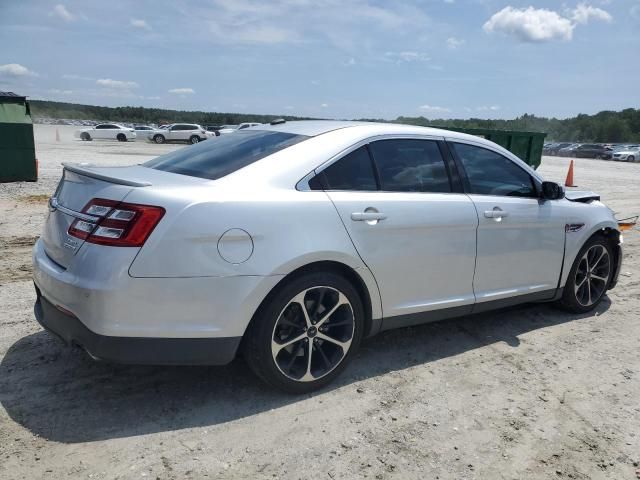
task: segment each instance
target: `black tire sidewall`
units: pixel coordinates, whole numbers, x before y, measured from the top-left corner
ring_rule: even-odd
[[[244,356],[252,370],[263,380],[268,384],[287,393],[297,394],[306,393],[321,388],[335,379],[347,366],[357,350],[362,339],[364,327],[364,307],[356,289],[350,282],[340,275],[330,272],[315,272],[302,275],[289,281],[280,287],[276,287],[276,291],[268,298],[257,313],[247,332],[247,337],[244,346]],[[325,286],[334,288],[342,292],[348,299],[353,309],[355,329],[350,349],[337,367],[327,375],[313,382],[299,382],[290,379],[280,372],[272,356],[271,345],[273,330],[281,312],[291,300],[299,293],[309,288],[319,286]]]
[[[196,144],[200,142],[200,140],[198,136],[192,135],[194,136],[190,137],[189,142],[192,144]],[[194,140],[195,138],[195,142]]]
[[[577,300],[575,293],[575,284],[576,272],[580,262],[585,252],[595,245],[602,245],[607,251],[610,261],[610,267],[608,284],[611,280],[611,276],[613,271],[613,253],[610,245],[606,238],[598,234],[587,241],[580,250],[575,259],[565,285],[562,298],[560,302],[561,306],[567,310],[574,313],[585,313],[594,309],[599,305],[606,294],[606,289],[598,300],[593,305],[587,306],[581,305]]]
[[[155,135],[153,139],[154,139],[154,142],[158,144],[162,144],[165,143],[165,139],[163,135]]]

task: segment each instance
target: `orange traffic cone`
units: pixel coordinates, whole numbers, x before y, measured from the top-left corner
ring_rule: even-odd
[[[56,127],[56,142],[60,142],[60,138],[59,131]]]
[[[574,182],[573,173],[574,175],[574,160],[571,160],[571,161],[568,172],[566,177],[565,184],[566,187],[575,187]]]

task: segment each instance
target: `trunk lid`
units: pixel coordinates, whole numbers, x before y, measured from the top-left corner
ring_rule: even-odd
[[[151,183],[141,179],[141,175],[136,175],[126,170],[137,167],[112,167],[106,168],[87,165],[76,165],[64,164],[63,176],[54,194],[49,203],[49,211],[41,239],[47,254],[51,259],[62,267],[67,268],[84,242],[83,240],[69,235],[68,230],[74,219],[83,217],[82,210],[89,201],[94,198],[101,198],[118,201],[122,201],[133,188],[151,185]]]

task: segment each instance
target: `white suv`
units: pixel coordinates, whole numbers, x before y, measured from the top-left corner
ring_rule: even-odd
[[[163,129],[150,132],[147,138],[152,142],[160,144],[167,142],[177,141],[186,142],[194,144],[207,139],[209,136],[206,131],[202,126],[195,124],[178,124],[173,124]]]

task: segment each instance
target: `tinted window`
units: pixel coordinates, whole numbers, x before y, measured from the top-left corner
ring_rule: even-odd
[[[327,189],[332,190],[345,190],[368,191],[377,190],[377,186],[370,156],[366,147],[360,147],[329,166],[320,174],[324,176],[323,180]],[[310,187],[313,189],[322,189],[320,182],[311,180]]]
[[[369,145],[379,173],[381,189],[385,191],[426,192],[450,192],[451,188],[445,163],[436,141],[403,139],[404,140],[386,140],[374,142]]]
[[[215,142],[205,142],[166,154],[143,164],[144,166],[164,171],[214,180],[220,178],[263,158],[309,138],[310,137],[281,132],[261,131],[253,131],[249,130],[230,135],[218,137]]]
[[[529,197],[537,197],[536,191],[531,176],[514,162],[499,154],[483,148],[470,145],[453,143],[453,146],[466,172],[470,193],[489,195]]]

